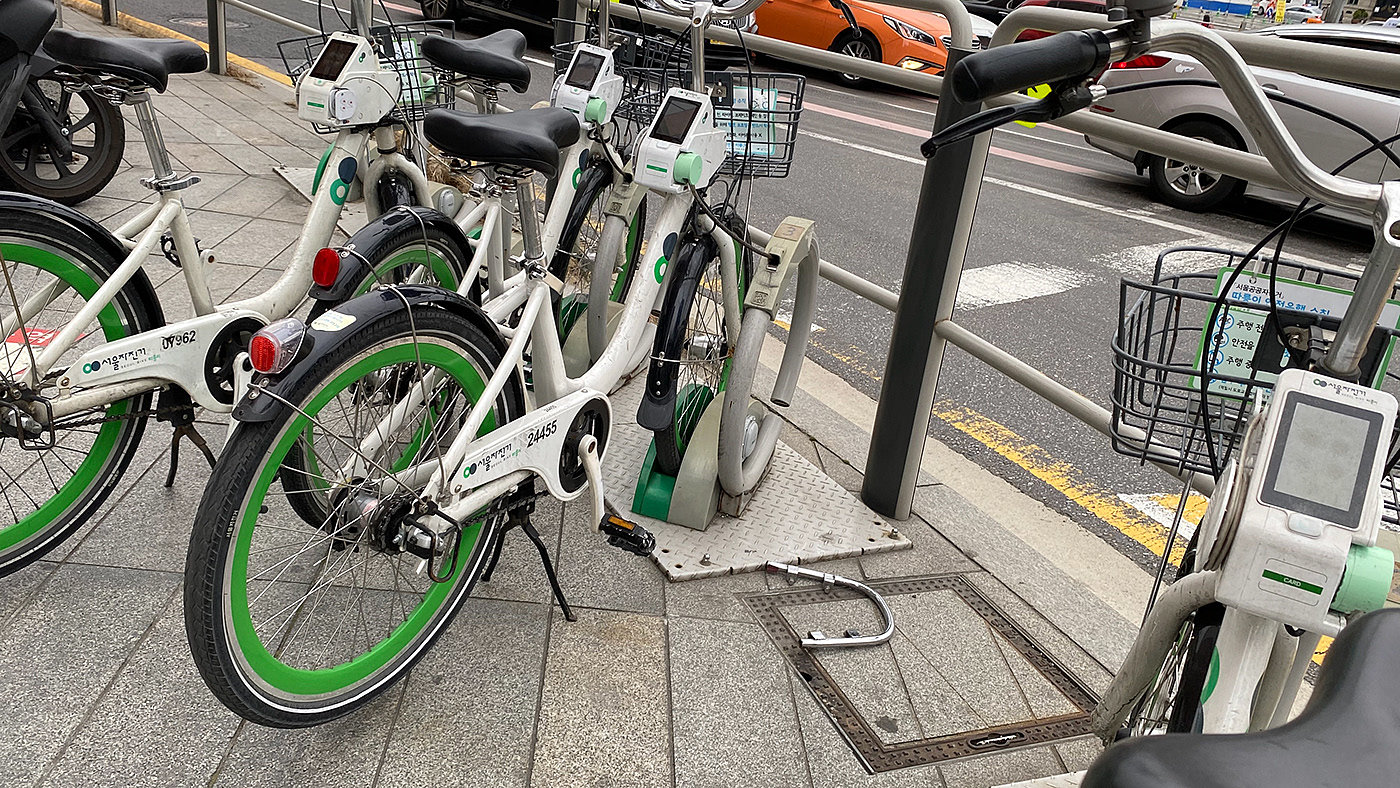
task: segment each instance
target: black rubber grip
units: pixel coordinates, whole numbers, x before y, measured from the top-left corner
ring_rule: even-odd
[[[1062,32],[1044,38],[997,47],[975,53],[957,62],[951,72],[952,93],[963,102],[979,102],[995,96],[1016,92],[1043,83],[1053,83],[1075,77],[1089,77],[1108,63],[1111,48],[1107,36],[1100,31],[1081,31]]]

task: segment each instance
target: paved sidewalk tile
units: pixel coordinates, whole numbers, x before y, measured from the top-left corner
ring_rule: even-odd
[[[581,498],[564,506],[563,534],[559,554],[559,580],[571,605],[660,615],[664,608],[662,593],[666,580],[657,570],[652,561],[608,545],[606,537],[592,530],[587,498]]]
[[[950,788],[992,788],[1020,781],[1064,773],[1064,766],[1050,746],[1038,748],[1028,748],[1001,754],[950,762],[939,766],[946,784]]]
[[[670,704],[667,680],[665,621],[658,617],[599,610],[579,610],[579,621],[567,622],[556,610],[553,615],[531,780],[532,788],[653,788],[672,784],[672,756],[670,734]]]
[[[287,788],[291,786],[314,786],[318,788],[370,788],[375,778],[394,717],[399,709],[404,687],[401,682],[354,714],[314,728],[289,730],[263,727],[248,723],[243,724],[213,778],[212,786],[220,788]]]
[[[376,785],[383,788],[431,785],[436,781],[489,788],[527,785],[549,610],[544,605],[469,598],[450,629],[414,671],[407,685]]]
[[[77,730],[64,753],[41,785],[56,788],[84,788],[102,784],[138,787],[191,786],[204,783],[213,772],[241,720],[215,701],[209,694],[189,656],[184,627],[182,595],[176,594],[101,700]]]
[[[37,780],[73,734],[162,609],[172,600],[179,579],[171,575],[86,566],[65,566],[58,570],[39,596],[16,616],[0,640],[0,665],[6,666],[0,677],[0,742],[5,742],[5,755],[0,760],[0,786],[30,785]]]
[[[18,612],[50,577],[59,566],[51,561],[42,560],[31,564],[24,569],[0,579],[0,637],[8,629],[10,617]]]
[[[676,770],[675,783],[678,788],[724,788],[740,785],[756,788],[794,788],[810,785],[785,664],[759,625],[678,618],[669,622],[670,657]]]
[[[765,591],[768,587],[763,573],[746,572],[742,573],[669,584],[664,589],[666,614],[673,620],[679,617],[686,617],[749,623],[756,622],[753,613],[743,601],[741,595]]]

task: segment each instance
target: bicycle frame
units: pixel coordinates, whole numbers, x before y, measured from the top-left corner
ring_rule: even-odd
[[[1168,50],[1196,56],[1211,71],[1269,160],[1297,190],[1325,203],[1370,210],[1376,238],[1368,262],[1319,371],[1342,380],[1354,380],[1368,343],[1400,273],[1400,182],[1364,184],[1325,173],[1304,157],[1238,54],[1217,34],[1187,23],[1156,21],[1164,32],[1152,36],[1153,51]],[[1204,733],[1238,733],[1270,727],[1285,722],[1321,636],[1335,636],[1346,625],[1346,616],[1330,611],[1321,626],[1293,637],[1281,622],[1226,605],[1216,642],[1211,671],[1202,703]],[[1199,557],[1196,571],[1164,590],[1148,613],[1138,637],[1094,714],[1093,727],[1099,736],[1110,742],[1134,700],[1156,679],[1173,641],[1193,612],[1217,599],[1218,572],[1205,569]],[[1240,492],[1216,488],[1222,502]],[[1211,546],[1203,540],[1197,554],[1203,557]],[[1226,520],[1232,516],[1231,503],[1224,503]]]
[[[285,271],[267,291],[250,298],[221,305],[213,304],[205,267],[214,262],[213,255],[200,253],[178,188],[159,188],[157,199],[113,234],[130,253],[111,276],[24,370],[8,370],[21,385],[38,386],[91,323],[154,253],[167,230],[177,251],[194,312],[189,319],[93,348],[71,363],[59,383],[61,389],[83,389],[50,401],[54,419],[114,402],[152,388],[173,384],[182,387],[199,406],[228,413],[233,405],[213,393],[205,376],[209,358],[229,338],[224,331],[236,321],[253,321],[262,325],[288,315],[304,298],[311,281],[311,269],[316,252],[330,240],[340,216],[350,184],[327,176],[314,194],[304,227]],[[430,185],[422,171],[397,150],[394,132],[389,126],[345,131],[338,133],[329,152],[330,162],[352,161],[351,172],[359,173],[372,138],[380,152],[366,175],[377,178],[391,167],[410,176],[420,202],[430,203]],[[144,96],[134,103],[159,185],[174,178],[148,99]],[[52,287],[36,293],[0,324],[6,336],[33,318],[60,292]],[[469,203],[461,212],[470,216],[475,211]],[[239,384],[232,402],[242,394]]]

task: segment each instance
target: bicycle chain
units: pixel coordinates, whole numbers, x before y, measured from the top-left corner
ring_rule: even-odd
[[[170,414],[189,409],[189,405],[176,405],[160,408],[149,408],[144,410],[112,416],[107,415],[76,421],[63,421],[54,425],[55,429],[59,428],[68,429],[112,422],[123,421],[129,421],[154,416],[158,418],[163,415]]]

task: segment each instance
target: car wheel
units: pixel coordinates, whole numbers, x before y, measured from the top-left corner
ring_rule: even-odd
[[[420,0],[420,4],[424,18],[431,20],[455,18],[459,9],[457,0]]]
[[[1153,190],[1160,201],[1172,206],[1193,211],[1205,211],[1213,208],[1242,191],[1245,182],[1198,165],[1158,156],[1151,156],[1149,167],[1149,175]],[[1244,148],[1231,131],[1216,123],[1205,121],[1189,121],[1167,129],[1176,134],[1237,150]]]
[[[829,50],[871,62],[881,62],[881,52],[879,43],[874,34],[864,30],[859,36],[848,30],[837,37]],[[857,75],[837,72],[836,77],[841,84],[851,87],[861,86],[867,81]]]

